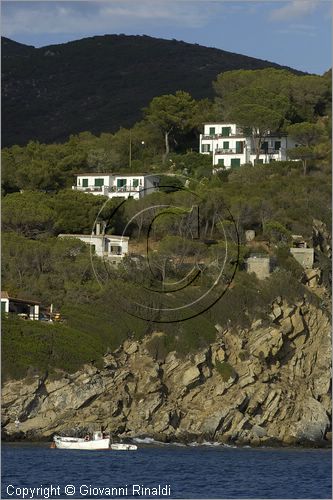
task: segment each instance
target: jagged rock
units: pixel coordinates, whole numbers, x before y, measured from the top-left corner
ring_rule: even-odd
[[[308,286],[312,288],[317,286],[321,277],[321,270],[319,269],[305,269],[304,272],[304,281]]]
[[[129,355],[133,354],[138,351],[139,346],[137,342],[125,341],[123,345],[123,349],[125,353]]]
[[[332,256],[331,237],[330,233],[327,229],[326,224],[319,220],[315,219],[313,221],[313,247],[318,250],[322,252],[330,258]]]
[[[293,331],[290,336],[290,338],[294,338],[295,337],[301,333],[304,332],[305,327],[303,318],[301,314],[299,309],[292,315],[291,319],[293,327]]]
[[[304,402],[304,408],[302,417],[293,427],[292,432],[298,440],[314,441],[314,442],[323,440],[330,422],[325,410],[320,402],[308,396]]]
[[[272,311],[269,315],[270,318],[274,321],[278,320],[278,319],[282,318],[283,314],[282,308],[278,305],[275,304],[273,307]]]
[[[280,321],[281,330],[284,335],[288,335],[289,334],[293,331],[293,326],[290,317],[288,317]]]
[[[260,319],[255,321],[254,321],[251,326],[251,330],[255,330],[261,327],[262,325],[262,320]]]
[[[214,413],[206,418],[201,426],[201,429],[200,429],[203,434],[211,434],[213,437],[216,432],[221,422],[224,418],[228,412],[228,411],[229,410],[225,409],[224,410],[220,410],[215,413]]]
[[[241,378],[239,380],[239,386],[242,388],[246,387],[246,386],[251,384],[254,383],[255,379],[255,377],[251,375],[247,375],[249,376]]]
[[[191,366],[193,367],[188,368],[183,375],[182,380],[183,385],[186,386],[190,385],[199,380],[200,376],[200,372],[196,366]]]
[[[214,345],[213,347],[212,345],[211,356],[211,360],[213,365],[215,366],[216,364],[216,362],[223,362],[226,358],[226,354],[224,349],[219,345]]]
[[[251,432],[257,436],[259,438],[261,438],[267,435],[267,433],[266,429],[258,425],[253,425]]]
[[[250,343],[248,348],[251,354],[257,357],[261,354],[265,359],[272,355],[274,357],[283,345],[282,332],[276,329],[270,329],[267,331],[261,329],[256,332],[251,339]]]
[[[321,442],[328,430],[331,407],[330,393],[331,333],[330,322],[326,313],[303,300],[296,305],[290,305],[280,300],[273,304],[283,312],[276,317],[276,328],[266,327],[263,321],[254,321],[250,329],[238,331],[224,330],[209,347],[181,358],[174,352],[168,353],[163,361],[157,363],[149,349],[150,335],[139,342],[128,340],[113,353],[108,353],[104,358],[104,368],[100,370],[90,364],[73,374],[56,373],[56,377],[42,377],[5,381],[2,393],[2,417],[3,433],[6,439],[21,438],[46,439],[56,432],[77,432],[103,426],[113,433],[129,437],[146,435],[169,441],[175,439],[187,441],[208,438],[225,442],[250,443],[254,445],[274,443],[294,444],[304,441]],[[164,335],[159,331],[152,335]]]
[[[200,352],[194,356],[194,364],[198,366],[199,365],[206,362],[207,357],[208,353],[208,351],[206,350]]]

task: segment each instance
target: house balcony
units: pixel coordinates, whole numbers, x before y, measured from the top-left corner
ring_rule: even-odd
[[[243,138],[245,137],[243,131],[240,129],[236,129],[236,133],[229,133],[228,135],[220,134],[203,134],[202,137],[203,140],[213,140],[222,139],[235,138]]]
[[[72,186],[72,189],[88,193],[106,194],[109,193],[119,193],[140,192],[143,188],[143,186],[136,186],[138,187],[130,186],[124,186],[120,187],[112,186],[88,186],[84,187],[80,186]]]
[[[75,190],[86,192],[98,193],[102,193],[104,190],[104,186],[85,186],[87,187],[79,186],[72,186],[72,189]]]
[[[143,186],[135,186],[137,187],[131,186],[126,186],[128,185],[120,187],[113,186],[109,187],[108,190],[110,192],[138,192],[142,190],[143,188]]]
[[[265,149],[260,149],[260,150],[259,154],[262,156],[275,156],[279,158],[286,158],[286,149],[284,148],[277,149],[273,148],[269,148]],[[257,153],[257,151],[253,148],[251,148],[250,154],[252,155],[256,155]]]
[[[230,148],[226,149],[220,148],[218,148],[214,150],[214,154],[217,155],[232,154],[236,154],[240,155],[244,154],[244,150],[240,150],[236,148]]]
[[[260,149],[260,155],[277,155],[281,156],[281,155],[285,154],[285,149],[281,148],[277,149],[273,148],[267,148],[265,149]],[[258,152],[254,149],[251,149],[251,155],[254,155]]]

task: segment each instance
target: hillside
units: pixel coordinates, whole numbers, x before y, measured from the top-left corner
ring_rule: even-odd
[[[132,126],[141,116],[141,110],[156,96],[181,90],[188,91],[195,99],[213,96],[212,82],[220,72],[239,69],[283,68],[277,64],[217,49],[178,41],[157,39],[146,36],[105,35],[97,36],[63,44],[36,48],[18,43],[2,37],[2,110],[5,126],[2,136],[2,146],[27,143],[30,139],[45,142],[63,141],[71,134],[87,130],[93,133],[114,132],[121,126]]]

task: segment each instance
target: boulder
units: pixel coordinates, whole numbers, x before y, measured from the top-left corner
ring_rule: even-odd
[[[191,367],[187,369],[184,373],[182,377],[182,383],[184,386],[188,386],[198,381],[200,377],[200,373],[199,369],[195,366],[191,366]]]
[[[314,398],[308,397],[302,403],[303,414],[299,421],[293,426],[293,433],[298,440],[303,441],[319,442],[323,440],[330,423],[329,419],[325,410],[319,401],[315,400]]]
[[[139,347],[138,343],[134,341],[128,341],[128,340],[124,342],[123,347],[124,352],[129,355],[133,354],[138,351]]]

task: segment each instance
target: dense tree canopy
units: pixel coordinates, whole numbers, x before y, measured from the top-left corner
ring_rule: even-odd
[[[77,332],[92,333],[98,316],[99,350],[118,343],[134,330],[139,337],[152,326],[126,316],[113,298],[122,290],[126,297],[140,297],[145,269],[127,258],[118,269],[108,269],[105,282],[99,283],[91,263],[89,247],[75,239],[58,239],[58,233],[91,233],[97,218],[108,223],[107,231],[120,235],[127,224],[126,234],[130,237],[131,252],[142,255],[146,249],[147,230],[151,227],[151,264],[159,281],[180,279],[185,275],[190,264],[197,260],[203,263],[208,256],[223,266],[227,245],[230,253],[225,268],[228,273],[239,256],[239,266],[233,289],[211,314],[201,318],[200,331],[209,331],[210,326],[229,318],[237,324],[246,325],[251,315],[240,307],[246,302],[254,315],[263,310],[279,292],[293,299],[306,293],[300,282],[302,270],[289,255],[291,234],[301,234],[311,243],[313,219],[321,220],[329,228],[331,218],[330,161],[331,155],[330,80],[328,76],[296,76],[287,71],[268,69],[256,71],[233,71],[220,75],[214,85],[217,95],[216,101],[195,101],[185,92],[155,97],[144,113],[144,118],[130,129],[120,128],[115,134],[103,133],[98,137],[86,131],[72,137],[65,143],[46,145],[31,141],[25,146],[13,146],[2,151],[2,189],[3,257],[2,262],[3,288],[13,294],[54,304],[66,313],[69,326]],[[264,137],[272,130],[286,131],[298,144],[297,149],[288,151],[289,157],[300,161],[277,162],[263,165],[247,165],[213,174],[210,156],[197,153],[198,135],[205,120],[231,120],[252,131],[258,155]],[[109,219],[120,199],[107,202],[106,197],[88,195],[71,189],[77,172],[149,172],[161,174],[162,189],[138,200],[130,199]],[[255,229],[256,237],[253,248],[270,253],[277,263],[277,272],[263,285],[244,272],[244,259],[252,250],[245,240],[246,229]],[[199,321],[188,325],[170,330],[170,348],[186,351],[200,343],[195,333]],[[200,241],[191,234],[191,210],[200,204],[200,217],[196,227]],[[316,265],[321,266],[328,277],[328,255],[316,252]],[[107,272],[102,261],[96,258],[94,263],[101,277]],[[205,280],[200,278],[192,287],[206,287]],[[162,215],[166,207],[178,207]],[[183,293],[191,297],[194,291],[190,289]],[[189,230],[185,238],[182,224]]]
[[[146,109],[145,112],[146,119],[160,130],[163,134],[165,141],[165,155],[168,156],[170,149],[170,136],[172,135],[175,141],[178,133],[183,133],[190,130],[194,127],[193,121],[195,113],[196,103],[192,97],[186,92],[178,91],[173,95],[166,95],[154,98]]]

